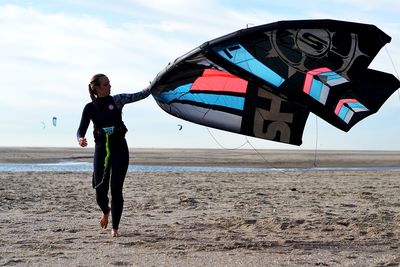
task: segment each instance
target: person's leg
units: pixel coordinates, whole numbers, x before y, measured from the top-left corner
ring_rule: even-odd
[[[104,144],[96,143],[95,147],[94,162],[93,186],[96,190],[96,201],[103,213],[103,215],[100,221],[101,228],[106,228],[108,223],[108,218],[110,211],[108,193],[109,187],[110,173],[109,169],[104,173],[104,161],[106,154],[105,148]]]
[[[125,138],[114,141],[112,148],[111,156],[111,167],[112,171],[111,178],[111,198],[112,196],[111,205],[112,221],[113,231],[113,235],[117,236],[120,220],[122,215],[124,199],[123,198],[123,186],[129,163],[129,152]]]

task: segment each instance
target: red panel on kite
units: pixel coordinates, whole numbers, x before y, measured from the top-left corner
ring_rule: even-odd
[[[246,93],[247,87],[248,82],[247,81],[229,73],[221,71],[214,69],[206,69],[201,77],[197,78],[191,87],[191,91],[197,90],[202,91],[225,92],[230,92],[244,94]]]

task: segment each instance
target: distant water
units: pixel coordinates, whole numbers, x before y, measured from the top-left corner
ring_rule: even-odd
[[[129,171],[156,172],[176,172],[180,171],[197,172],[263,172],[286,171],[332,171],[337,170],[360,171],[364,170],[377,171],[400,171],[400,166],[386,167],[324,167],[302,168],[246,168],[224,167],[209,167],[175,166],[153,166],[129,165]],[[8,163],[0,163],[0,172],[92,172],[93,167],[92,163],[78,162],[62,162],[58,163],[40,163],[30,164]]]

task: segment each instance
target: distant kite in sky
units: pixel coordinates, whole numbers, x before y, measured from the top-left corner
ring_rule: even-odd
[[[53,127],[56,127],[57,125],[57,117],[53,116],[55,117],[52,117],[52,123]],[[46,127],[46,123],[43,121],[40,122],[42,126],[43,131]]]
[[[228,131],[289,144],[300,145],[306,121],[310,111],[334,126],[344,131],[349,131],[357,122],[378,111],[383,104],[400,86],[399,80],[391,74],[367,68],[382,47],[391,41],[391,37],[373,25],[331,20],[302,20],[300,21],[282,21],[241,30],[204,43],[176,60],[159,73],[151,84],[152,95],[163,110],[175,116],[195,123]]]

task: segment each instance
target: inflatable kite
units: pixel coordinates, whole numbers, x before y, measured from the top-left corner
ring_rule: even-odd
[[[391,42],[391,38],[375,26],[357,23],[331,20],[303,20],[301,21],[283,21],[244,29],[207,42],[172,62],[164,70],[160,72],[151,84],[151,92],[159,106],[169,114],[198,124],[250,136],[296,145],[301,145],[303,132],[308,115],[312,112],[334,126],[344,131],[349,131],[357,122],[378,111],[383,104],[400,86],[399,80],[391,74],[367,68],[384,44]]]

